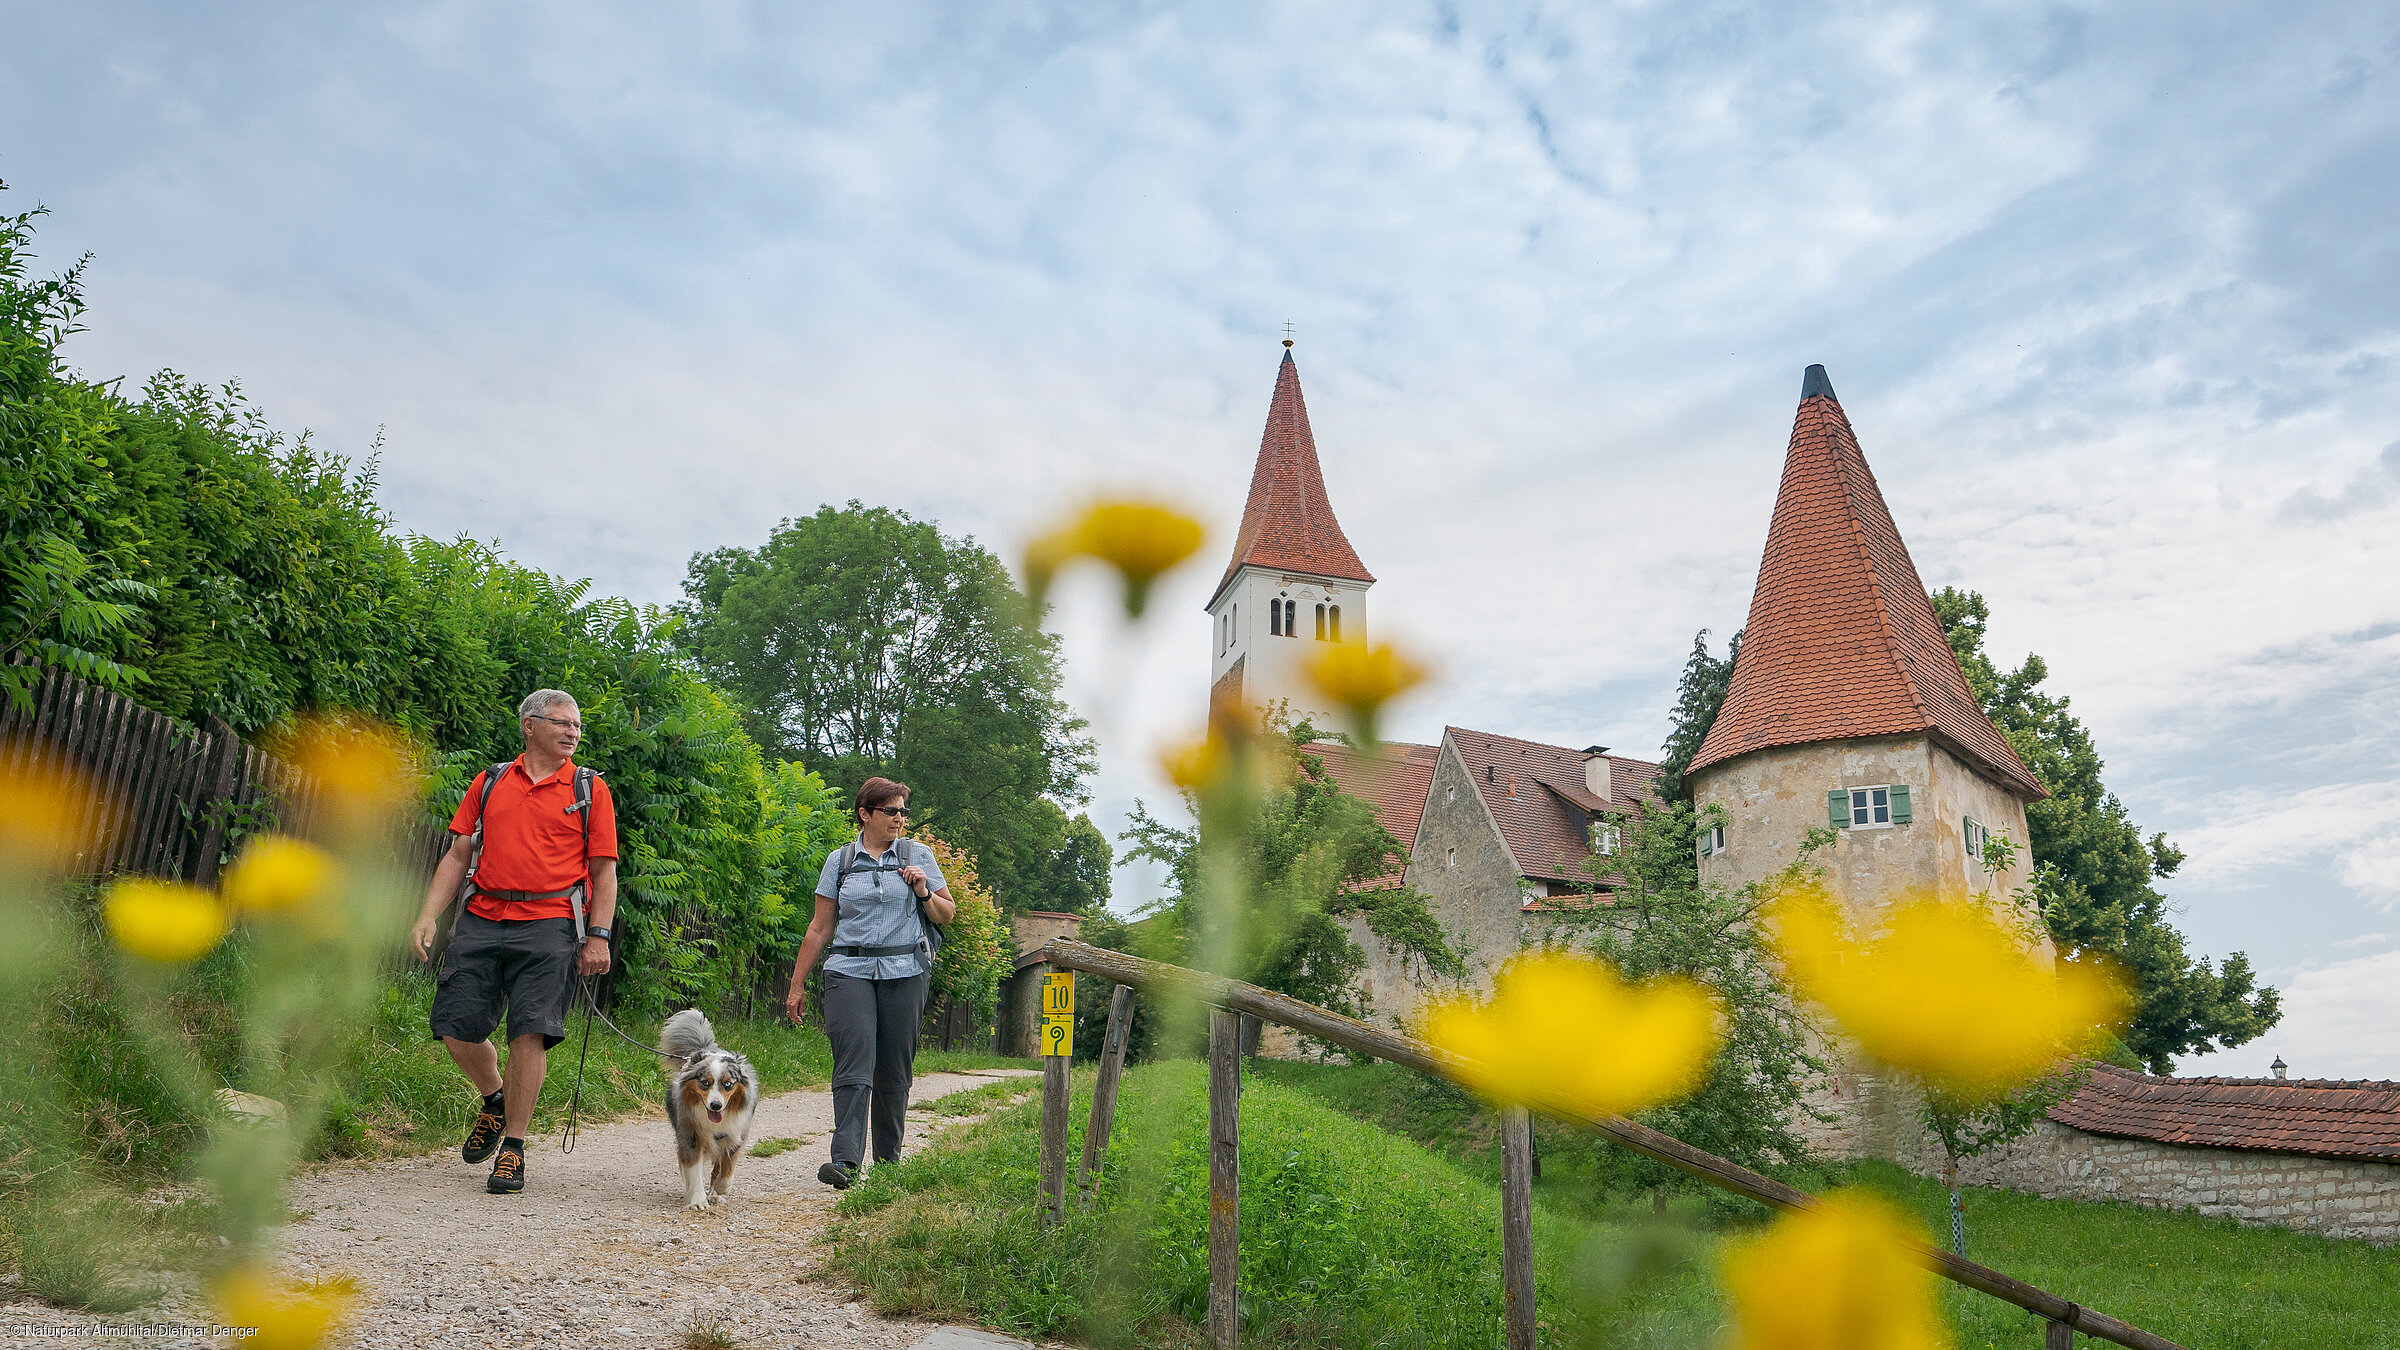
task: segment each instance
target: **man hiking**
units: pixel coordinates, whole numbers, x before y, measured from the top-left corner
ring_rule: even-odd
[[[606,973],[617,886],[617,843],[612,800],[605,782],[570,758],[583,733],[578,705],[563,691],[543,688],[527,696],[519,708],[524,754],[477,774],[449,826],[455,840],[437,868],[412,936],[419,961],[428,961],[442,911],[467,893],[440,973],[429,1025],[483,1100],[460,1151],[464,1161],[475,1165],[497,1154],[486,1188],[495,1194],[524,1189],[524,1142],[544,1075],[547,1051],[563,1039],[576,976]],[[509,1054],[504,1078],[491,1037],[506,1007]]]

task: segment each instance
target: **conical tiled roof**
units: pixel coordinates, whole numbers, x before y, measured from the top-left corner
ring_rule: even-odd
[[[1294,361],[1288,349],[1283,357],[1233,556],[1209,603],[1211,607],[1243,565],[1367,583],[1373,581],[1343,533],[1328,500]]]
[[[1742,646],[1725,702],[1688,773],[1760,748],[1831,740],[1928,732],[1994,779],[2029,799],[2048,795],[1985,715],[1969,686],[1822,366],[1811,366],[1807,374]]]

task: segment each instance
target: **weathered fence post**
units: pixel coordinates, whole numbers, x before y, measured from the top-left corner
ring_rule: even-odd
[[[1106,1146],[1113,1127],[1113,1118],[1121,1075],[1128,1044],[1135,994],[1131,986],[1119,984],[1114,987],[1081,1159],[1077,1187],[1079,1205],[1087,1211],[1093,1207]]]
[[[1210,1278],[1207,1331],[1212,1350],[1234,1350],[1238,1342],[1238,1258],[1240,1038],[1240,1015],[1222,1008],[1210,1009],[1209,1061],[1210,1171],[1208,1251]]]
[[[1523,1106],[1508,1106],[1502,1113],[1503,1177],[1502,1218],[1505,1343],[1509,1350],[1534,1350],[1536,1342],[1536,1310],[1531,1218],[1532,1165],[1532,1132],[1529,1112]]]
[[[1053,1226],[1063,1221],[1065,1208],[1067,1114],[1070,1106],[1070,1071],[1072,1051],[1074,973],[1066,970],[1043,975],[1040,1040],[1044,1055],[1044,1094],[1040,1146],[1042,1225]]]
[[[2066,1322],[2050,1321],[2045,1324],[2045,1337],[2044,1350],[2073,1350],[2074,1331]]]
[[[1064,1217],[1065,1151],[1069,1105],[1069,1056],[1047,1054],[1044,1058],[1044,1089],[1040,1139],[1040,1153],[1042,1225],[1049,1226],[1059,1223]]]

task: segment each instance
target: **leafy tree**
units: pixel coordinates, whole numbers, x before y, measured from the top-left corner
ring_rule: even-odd
[[[2101,953],[2125,965],[2139,985],[2136,1009],[2123,1041],[2153,1073],[2171,1073],[2175,1056],[2241,1045],[2271,1028],[2280,1017],[2279,993],[2259,985],[2245,953],[2234,952],[2216,964],[2187,954],[2184,936],[2168,921],[2167,902],[2153,880],[2173,875],[2185,856],[2158,833],[2145,840],[2121,800],[2102,783],[2103,762],[2088,729],[2070,712],[2070,700],[2043,692],[2048,667],[2031,653],[2013,673],[1999,670],[1983,649],[1989,607],[1978,593],[1943,587],[1931,597],[1971,687],[1994,722],[2050,795],[2027,806],[2035,873],[2032,886],[2051,937],[2066,954]]]
[[[128,574],[133,561],[124,524],[113,517],[108,447],[119,410],[105,388],[71,378],[58,357],[58,347],[78,328],[84,260],[54,278],[27,279],[33,224],[45,212],[38,209],[0,217],[0,583],[0,687],[24,707],[37,671],[16,661],[25,654],[113,689],[126,690],[145,681],[144,673],[113,658],[152,590]]]
[[[2078,1060],[2009,1093],[1987,1099],[1967,1099],[1927,1084],[1920,1099],[1919,1120],[1944,1150],[1943,1184],[1950,1197],[1953,1252],[1962,1257],[1966,1255],[1963,1205],[1958,1180],[1958,1163],[2012,1142],[2031,1132],[2055,1105],[2072,1095],[2089,1075],[2088,1065]]]
[[[1661,799],[1673,801],[1683,796],[1682,777],[1704,742],[1728,692],[1744,634],[1739,630],[1731,637],[1722,660],[1711,655],[1707,641],[1710,630],[1702,629],[1695,636],[1693,647],[1680,678],[1670,734],[1663,748],[1661,769],[1652,788]]]
[[[1000,983],[1014,970],[1014,938],[987,888],[980,883],[972,857],[923,830],[913,835],[932,848],[957,908],[934,967],[928,989],[928,1011],[944,1000],[972,1008],[974,1025],[984,1025],[997,1007]]]
[[[1699,1091],[1682,1101],[1644,1114],[1644,1123],[1757,1170],[1774,1171],[1805,1163],[1810,1151],[1796,1127],[1809,1111],[1802,1100],[1808,1079],[1826,1069],[1812,1052],[1810,1028],[1780,978],[1754,917],[1774,888],[1811,867],[1810,854],[1833,841],[1830,830],[1811,831],[1800,857],[1775,876],[1737,892],[1701,882],[1693,865],[1698,829],[1721,822],[1724,808],[1712,804],[1704,814],[1680,798],[1617,821],[1621,833],[1619,854],[1590,860],[1592,873],[1617,872],[1624,882],[1613,894],[1555,907],[1553,935],[1609,961],[1631,979],[1676,975],[1697,981],[1719,995],[1725,1012],[1725,1042]],[[1684,1185],[1682,1174],[1628,1152],[1613,1150],[1606,1155],[1612,1181],[1629,1188],[1654,1189]]]
[[[770,753],[809,762],[845,788],[878,774],[910,782],[920,819],[971,852],[1004,910],[1045,907],[1050,881],[1088,878],[1088,839],[1069,839],[1068,818],[1055,803],[1079,801],[1094,751],[1081,723],[1060,702],[1058,640],[1042,631],[999,560],[971,539],[953,539],[899,511],[853,503],[784,522],[758,548],[725,548],[693,557],[685,583],[687,628],[680,640],[709,677],[744,703],[751,732]]]
[[[1305,723],[1264,739],[1277,769],[1241,839],[1239,914],[1211,915],[1201,902],[1203,855],[1199,831],[1160,823],[1137,800],[1126,839],[1128,857],[1154,860],[1168,868],[1168,890],[1150,909],[1139,954],[1180,964],[1209,963],[1207,953],[1230,950],[1221,973],[1356,1017],[1369,1013],[1353,982],[1366,965],[1366,955],[1341,921],[1361,915],[1375,935],[1449,978],[1464,977],[1463,961],[1449,945],[1423,894],[1406,886],[1362,887],[1405,864],[1405,853],[1363,800],[1345,793],[1305,746],[1317,734]],[[1211,941],[1228,924],[1235,940],[1228,944]]]

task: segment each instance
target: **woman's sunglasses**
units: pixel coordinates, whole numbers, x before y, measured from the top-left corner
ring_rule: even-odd
[[[864,808],[893,818],[906,818],[909,814],[909,809],[904,806],[881,806]]]

